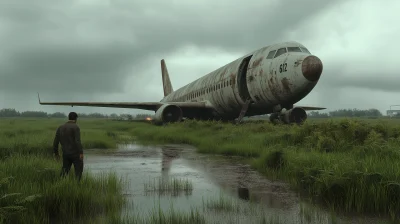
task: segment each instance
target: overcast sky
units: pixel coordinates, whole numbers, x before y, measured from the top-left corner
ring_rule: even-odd
[[[133,0],[71,0],[65,1],[43,0],[0,0],[0,108],[14,108],[18,110],[40,110],[48,112],[69,112],[72,107],[54,106],[42,106],[38,104],[36,92],[40,92],[42,101],[159,101],[163,96],[160,66],[160,59],[165,58],[174,90],[256,49],[281,41],[299,41],[324,62],[324,72],[314,91],[297,104],[326,107],[330,110],[341,108],[376,108],[384,112],[391,105],[400,103],[400,75],[395,66],[399,65],[397,54],[400,50],[400,29],[399,22],[400,0],[300,0],[239,0],[193,0],[189,1]],[[125,113],[138,113],[147,111],[102,108],[74,107],[76,112]]]

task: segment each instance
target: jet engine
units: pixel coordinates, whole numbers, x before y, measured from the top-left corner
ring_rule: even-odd
[[[280,118],[284,123],[288,124],[293,123],[300,124],[304,122],[307,118],[307,114],[305,110],[303,108],[299,107],[296,107],[281,113]]]
[[[181,108],[175,105],[165,104],[164,104],[156,111],[154,119],[157,122],[163,123],[174,122],[178,122],[182,120],[182,112]]]

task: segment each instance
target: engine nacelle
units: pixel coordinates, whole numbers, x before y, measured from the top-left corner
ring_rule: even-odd
[[[284,123],[288,124],[293,123],[300,124],[304,122],[307,118],[307,114],[305,110],[303,108],[299,107],[295,107],[282,113],[281,115],[281,119]]]
[[[182,112],[181,108],[175,105],[165,104],[164,104],[157,110],[155,114],[154,119],[157,122],[163,123],[174,122],[178,122],[182,120]]]

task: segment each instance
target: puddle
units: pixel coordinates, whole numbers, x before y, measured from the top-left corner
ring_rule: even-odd
[[[261,223],[264,218],[268,221],[279,219],[279,223],[289,224],[294,223],[377,223],[382,220],[375,220],[368,218],[337,217],[333,219],[330,213],[301,202],[297,194],[291,191],[286,183],[270,181],[250,168],[250,166],[234,159],[229,159],[222,156],[204,155],[196,153],[193,147],[178,145],[168,145],[156,147],[142,146],[133,144],[122,146],[111,154],[104,155],[91,150],[85,157],[85,169],[94,173],[112,171],[123,177],[128,183],[124,193],[128,200],[128,205],[123,212],[133,215],[140,214],[145,217],[155,208],[160,208],[167,213],[172,208],[176,211],[190,212],[197,208],[200,213],[204,213],[207,223]]]

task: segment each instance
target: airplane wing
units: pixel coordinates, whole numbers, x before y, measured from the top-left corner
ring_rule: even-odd
[[[312,110],[323,110],[328,108],[319,107],[315,107],[305,106],[295,106],[293,107],[298,107],[302,108],[307,111]]]
[[[205,102],[170,102],[166,103],[160,102],[42,102],[38,92],[38,96],[39,104],[44,105],[50,105],[75,106],[81,106],[98,107],[121,108],[141,109],[146,110],[157,111],[162,105],[166,104],[175,105],[181,107],[182,109],[189,108],[207,108],[210,106],[207,106]]]

